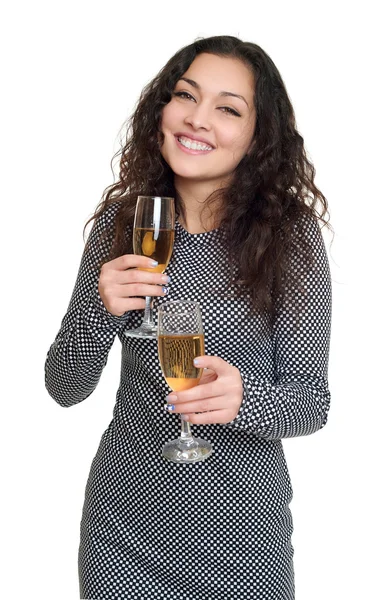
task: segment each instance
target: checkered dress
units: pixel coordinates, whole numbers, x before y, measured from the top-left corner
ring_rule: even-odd
[[[327,378],[331,315],[331,289],[329,267],[323,239],[317,222],[305,216],[306,234],[314,249],[315,263],[305,278],[298,258],[294,253],[290,263],[298,283],[282,305],[269,334],[262,314],[250,315],[251,298],[234,299],[230,291],[221,293],[229,264],[219,230],[190,235],[177,221],[173,255],[166,272],[171,278],[169,297],[154,299],[154,309],[169,298],[199,301],[202,310],[206,355],[217,355],[239,369],[244,385],[243,401],[236,419],[225,425],[192,425],[193,434],[212,441],[214,454],[204,462],[184,465],[165,461],[161,456],[162,444],[178,436],[180,416],[166,413],[163,408],[168,389],[159,364],[156,339],[125,338],[124,329],[138,327],[144,311],[133,311],[116,318],[105,309],[97,290],[98,272],[95,266],[103,252],[108,252],[107,240],[99,247],[95,241],[115,216],[117,205],[113,205],[95,222],[90,235],[90,252],[84,253],[69,307],[46,358],[46,386],[51,396],[62,406],[72,406],[86,399],[95,389],[116,335],[122,343],[121,376],[112,420],[103,435],[90,470],[82,516],[79,555],[80,598],[94,599],[219,600],[292,600],[294,595],[291,501],[293,493],[280,438],[311,434],[325,425],[330,401]],[[294,320],[292,300],[299,299],[300,317]]]

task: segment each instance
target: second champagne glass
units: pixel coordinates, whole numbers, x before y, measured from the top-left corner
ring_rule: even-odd
[[[163,273],[168,265],[173,250],[175,227],[175,209],[174,198],[155,196],[138,196],[134,221],[133,244],[133,250],[136,255],[144,255],[158,262],[158,267],[147,269],[141,269],[146,271]],[[157,338],[157,329],[153,320],[152,302],[153,298],[149,295],[146,299],[145,312],[143,322],[139,328],[125,331],[126,337]]]
[[[203,369],[194,366],[194,358],[204,354],[204,337],[200,307],[197,302],[187,301],[169,301],[163,303],[158,309],[158,343],[160,364],[165,378],[169,387],[175,392],[189,389],[199,384]],[[210,456],[212,452],[212,446],[210,442],[192,436],[189,423],[182,418],[180,438],[167,442],[164,446],[162,454],[164,458],[177,463],[186,463],[202,461]]]

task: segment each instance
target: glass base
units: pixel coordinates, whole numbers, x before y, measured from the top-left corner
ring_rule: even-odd
[[[127,337],[150,338],[157,338],[157,328],[156,326],[146,325],[142,324],[139,328],[124,331],[124,335]]]
[[[202,461],[209,457],[212,454],[213,448],[210,442],[199,438],[193,438],[189,441],[183,441],[179,438],[165,444],[163,448],[162,455],[167,460],[177,463],[189,463]]]

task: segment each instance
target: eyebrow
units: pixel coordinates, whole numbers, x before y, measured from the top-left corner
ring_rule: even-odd
[[[248,107],[250,107],[249,106],[245,98],[241,95],[237,94],[227,91],[223,91],[219,93],[219,96],[223,97],[227,96],[234,97],[238,98],[244,101]],[[180,77],[178,81],[182,80],[185,81],[191,85],[193,87],[199,90],[201,89],[199,84],[193,80],[184,77]]]

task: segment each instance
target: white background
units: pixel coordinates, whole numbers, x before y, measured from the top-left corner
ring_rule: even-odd
[[[316,183],[327,197],[336,235],[330,249],[330,235],[326,236],[333,279],[333,320],[329,375],[333,402],[327,427],[312,436],[283,441],[294,488],[293,513],[297,600],[383,598],[384,524],[381,485],[384,473],[383,432],[384,428],[383,353],[384,330],[382,293],[384,197],[383,46],[379,2],[304,2],[212,1],[116,2],[78,2],[16,2],[0,15],[2,71],[1,115],[1,301],[2,327],[1,430],[1,541],[3,556],[0,595],[8,600],[27,598],[43,600],[70,600],[78,598],[77,555],[82,504],[88,471],[101,435],[110,421],[118,383],[120,348],[116,341],[98,388],[85,402],[70,409],[60,408],[45,392],[43,372],[45,357],[67,308],[83,248],[82,229],[112,177],[109,163],[118,146],[118,131],[134,107],[141,90],[173,53],[199,36],[230,34],[258,44],[272,57],[286,84],[309,155],[316,168]]]

